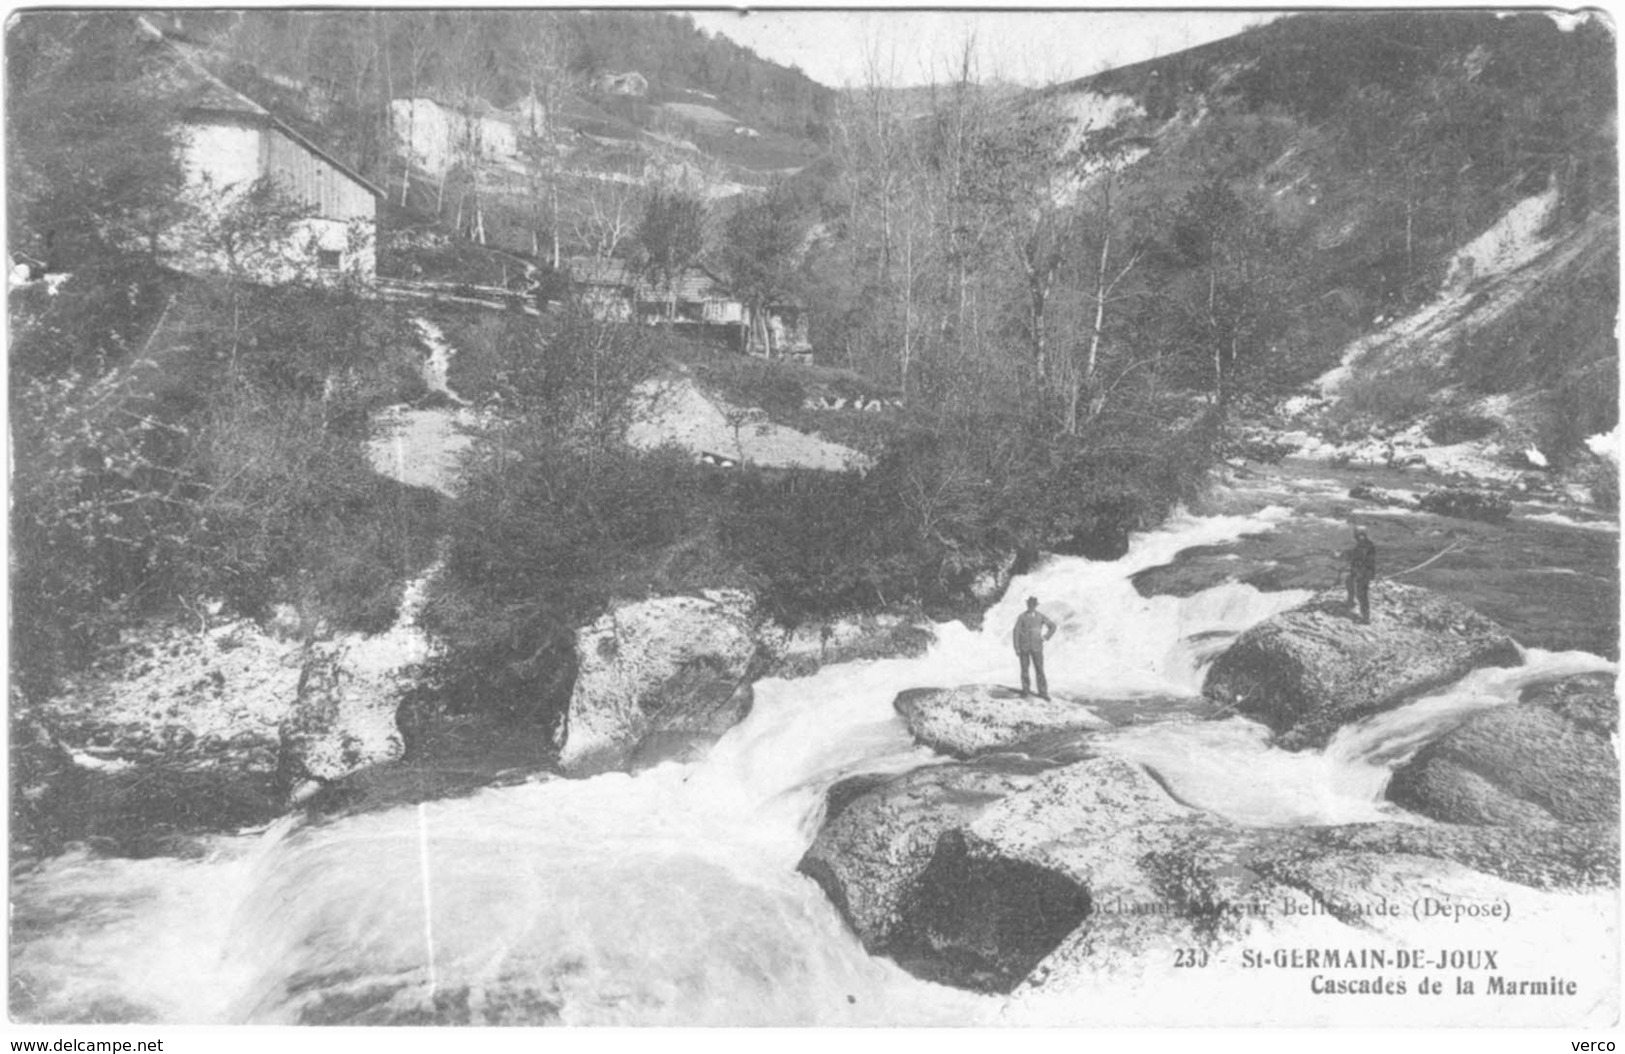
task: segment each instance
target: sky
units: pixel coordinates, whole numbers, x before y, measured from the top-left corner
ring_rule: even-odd
[[[1028,11],[936,10],[774,10],[693,12],[694,22],[707,31],[724,34],[768,59],[797,67],[820,83],[833,87],[865,83],[868,55],[878,55],[884,79],[894,87],[939,82],[968,35],[974,35],[980,77],[1034,86],[1073,79],[1229,36],[1270,19],[1279,13],[1206,10]]]

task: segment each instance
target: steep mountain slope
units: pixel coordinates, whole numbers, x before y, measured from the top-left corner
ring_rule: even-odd
[[[1531,445],[1555,462],[1583,451],[1585,436],[1610,430],[1617,420],[1616,315],[1618,248],[1614,39],[1602,19],[1462,12],[1297,15],[1199,48],[1055,87],[1023,101],[1063,108],[1085,144],[1126,144],[1121,198],[1153,228],[1158,214],[1200,215],[1201,194],[1221,193],[1253,213],[1252,289],[1270,294],[1275,326],[1244,355],[1251,391],[1284,396],[1331,369],[1315,391],[1318,413],[1306,424],[1343,440],[1412,430],[1425,445],[1474,440],[1513,467]],[[1164,292],[1176,302],[1186,279],[1170,267]]]

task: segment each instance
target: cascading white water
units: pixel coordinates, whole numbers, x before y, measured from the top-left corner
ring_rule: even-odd
[[[845,774],[901,771],[942,759],[913,743],[891,708],[902,688],[1013,680],[1017,670],[1006,634],[1029,593],[1061,627],[1048,651],[1051,691],[1065,696],[1194,696],[1213,643],[1303,599],[1303,592],[1264,593],[1232,582],[1186,598],[1139,596],[1128,579],[1186,549],[1277,528],[1290,514],[1276,507],[1250,516],[1176,518],[1111,564],[1055,558],[1014,582],[978,632],[947,624],[926,657],[836,665],[804,680],[759,682],[754,710],[701,761],[576,781],[546,781],[292,830],[287,823],[259,837],[219,838],[207,860],[101,860],[76,852],[54,859],[16,883],[13,976],[24,994],[13,1009],[27,1020],[305,1021],[330,1023],[476,1021],[654,1024],[929,1024],[1007,1020],[1004,1001],[927,984],[864,952],[819,888],[793,870],[820,823],[824,791]],[[1263,728],[1245,719],[1158,721],[1099,735],[1099,746],[1150,766],[1181,800],[1251,825],[1319,824],[1394,817],[1379,801],[1389,768],[1470,709],[1506,702],[1534,678],[1613,667],[1586,653],[1532,653],[1518,670],[1480,671],[1440,694],[1343,730],[1325,751],[1288,754],[1269,747]]]

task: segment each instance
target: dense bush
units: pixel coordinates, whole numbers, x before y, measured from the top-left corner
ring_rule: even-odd
[[[1339,399],[1328,416],[1328,425],[1331,430],[1354,429],[1354,434],[1372,425],[1397,425],[1407,423],[1431,410],[1438,390],[1444,384],[1440,368],[1430,363],[1417,363],[1379,371],[1356,372],[1339,391]]]
[[[971,585],[980,573],[1008,562],[1010,554],[1053,551],[1120,556],[1130,531],[1150,526],[1198,486],[1211,459],[1212,437],[1205,421],[1174,429],[1105,418],[1084,435],[1059,435],[1026,415],[943,416],[918,420],[895,435],[876,465],[865,474],[800,470],[711,470],[676,450],[637,453],[618,442],[624,413],[649,362],[640,357],[641,330],[575,320],[551,338],[548,355],[564,361],[619,363],[617,379],[598,390],[607,410],[579,397],[579,388],[605,371],[555,371],[547,390],[551,412],[513,415],[480,436],[451,516],[448,572],[432,596],[425,620],[450,646],[434,671],[433,684],[453,707],[505,711],[551,729],[566,704],[574,673],[574,631],[615,602],[721,586],[749,586],[771,614],[790,622],[889,607],[920,606],[945,614],[974,606]],[[535,377],[512,362],[495,370],[513,382]],[[498,404],[525,403],[541,393],[510,390]]]
[[[275,603],[294,603],[312,624],[324,618],[336,628],[379,629],[392,621],[403,577],[432,560],[438,500],[376,476],[364,453],[370,410],[422,387],[414,368],[418,352],[392,313],[346,291],[292,287],[264,289],[226,281],[178,284],[147,333],[109,345],[100,369],[56,368],[63,343],[76,341],[74,279],[59,296],[15,314],[10,423],[15,453],[12,508],[13,672],[26,689],[44,689],[136,617],[204,599],[223,599],[237,612],[260,615]]]
[[[619,591],[640,589],[639,574],[682,535],[688,523],[688,459],[638,454],[620,442],[636,405],[638,386],[654,372],[656,359],[644,329],[596,322],[583,314],[569,313],[545,331],[516,315],[474,324],[482,337],[465,379],[502,411],[481,429],[465,462],[461,491],[449,514],[447,573],[438,580],[424,615],[425,625],[448,642],[448,656],[430,671],[428,681],[453,707],[515,710],[545,720],[556,712],[572,678],[572,628]]]
[[[1426,425],[1426,434],[1430,441],[1439,445],[1449,445],[1481,439],[1495,432],[1500,426],[1500,422],[1495,418],[1458,409],[1449,409],[1438,414]]]

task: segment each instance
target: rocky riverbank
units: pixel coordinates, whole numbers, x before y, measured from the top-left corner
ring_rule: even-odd
[[[415,624],[427,577],[409,586],[396,626],[381,635],[331,634],[288,611],[264,623],[198,613],[197,621],[156,624],[131,632],[90,670],[43,704],[12,707],[15,847],[21,858],[53,853],[73,841],[128,855],[188,853],[197,835],[260,826],[303,804],[320,811],[384,806],[563,772],[576,776],[695,758],[750,710],[751,682],[764,676],[803,677],[833,663],[921,654],[935,638],[923,617],[881,613],[787,627],[760,614],[748,592],[722,591],[619,605],[577,634],[577,670],[567,722],[554,738],[488,715],[450,714],[416,696],[417,676],[435,645]]]
[[[133,855],[184,850],[189,836],[202,832],[249,827],[269,822],[319,786],[403,757],[404,745],[395,714],[420,665],[434,649],[415,623],[431,571],[407,587],[395,626],[381,634],[333,634],[299,619],[290,608],[264,624],[246,619],[222,620],[200,609],[194,621],[145,626],[105,653],[96,665],[45,702],[13,708],[16,845],[24,855],[58,850],[65,842],[81,840]]]
[[[825,664],[920,654],[936,639],[927,621],[895,615],[870,615],[788,628],[761,615],[750,593],[731,589],[694,596],[662,597],[618,606],[576,634],[578,672],[558,746],[560,765],[568,775],[583,776],[610,769],[636,769],[668,760],[692,760],[750,711],[753,681],[765,676],[807,676]]]
[[[1331,921],[1368,933],[1393,928],[1349,906],[1398,901],[1416,889],[1468,888],[1488,880],[1541,891],[1616,887],[1619,861],[1617,764],[1608,741],[1618,728],[1612,676],[1585,675],[1532,686],[1523,702],[1477,714],[1399,765],[1388,798],[1419,815],[1377,822],[1301,827],[1249,827],[1179,799],[1156,768],[1128,760],[1086,700],[1026,705],[991,687],[905,690],[895,704],[917,742],[956,759],[892,776],[857,776],[838,782],[828,792],[822,825],[799,866],[822,887],[869,951],[890,957],[918,976],[976,990],[1003,992],[1065,989],[1115,969],[1144,970],[1149,954],[1184,947],[1213,953],[1277,931],[1282,902],[1320,904]],[[1518,663],[1516,646],[1494,623],[1425,590],[1382,583],[1371,627],[1350,620],[1342,597],[1322,594],[1245,632],[1215,661],[1206,683],[1211,700],[1265,720],[1290,748],[1323,742],[1340,727],[1406,703],[1479,665]]]

